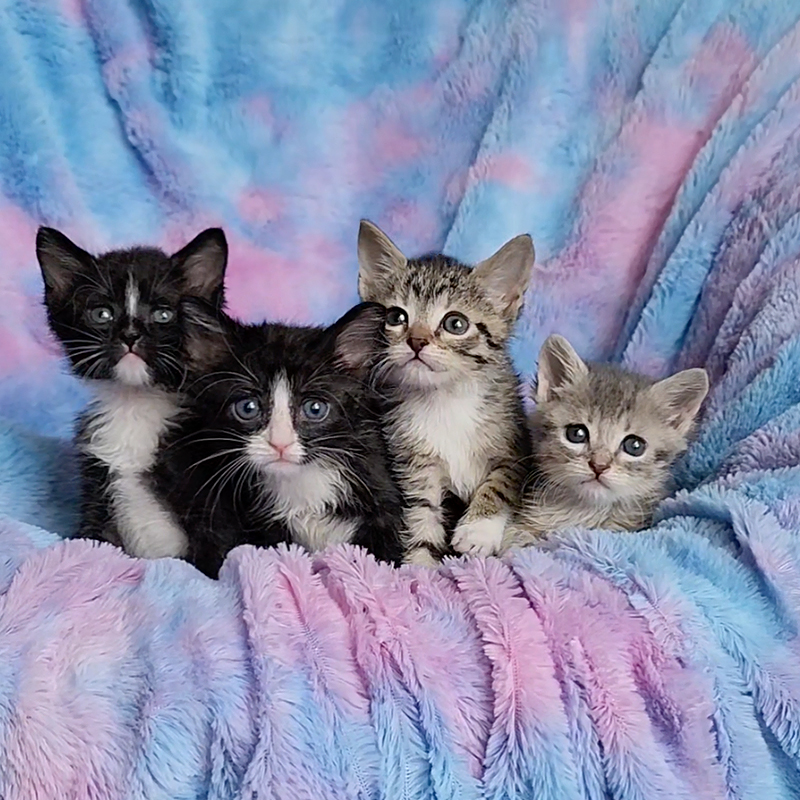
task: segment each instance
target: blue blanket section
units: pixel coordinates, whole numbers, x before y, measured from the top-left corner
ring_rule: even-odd
[[[571,0],[550,5],[532,0],[316,0],[257,2],[162,0],[0,0],[0,223],[5,234],[0,273],[0,646],[0,797],[269,797],[714,798],[757,800],[800,797],[800,552],[800,56],[800,4],[795,0]],[[610,358],[654,376],[703,365],[713,381],[696,440],[677,470],[677,491],[661,505],[653,530],[633,536],[575,530],[556,536],[554,548],[497,560],[453,562],[437,573],[383,572],[359,555],[236,552],[216,585],[179,562],[138,563],[106,547],[58,540],[75,532],[79,490],[69,432],[88,394],[68,373],[46,331],[33,241],[37,224],[55,225],[90,250],[146,242],[176,248],[206,225],[223,225],[232,246],[227,288],[231,311],[247,319],[332,320],[356,300],[355,236],[361,216],[375,220],[408,254],[436,249],[475,262],[523,230],[535,237],[537,265],[513,349],[526,380],[546,335],[561,332],[588,358]]]

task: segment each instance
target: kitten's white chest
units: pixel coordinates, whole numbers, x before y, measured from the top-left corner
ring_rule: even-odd
[[[428,452],[442,461],[446,467],[452,489],[463,499],[468,499],[486,476],[491,443],[486,434],[487,423],[486,402],[479,393],[453,394],[440,390],[423,397],[406,401],[398,418],[397,433],[417,451]]]
[[[168,393],[153,389],[143,389],[112,384],[99,389],[87,431],[88,438],[86,450],[107,465],[111,470],[144,472],[152,468],[160,439],[179,412],[177,400]]]
[[[113,383],[100,386],[87,428],[84,449],[107,466],[110,473],[109,498],[125,551],[139,557],[153,558],[185,555],[188,543],[185,534],[172,515],[153,494],[146,480],[146,473],[153,467],[160,440],[181,409],[174,395],[154,389],[125,386]]]
[[[333,544],[352,541],[356,531],[355,522],[339,518],[331,512],[339,505],[347,490],[345,485],[336,471],[313,464],[305,464],[301,468],[289,470],[285,473],[273,472],[267,480],[274,502],[274,516],[286,524],[292,535],[292,539],[311,551],[317,551]]]

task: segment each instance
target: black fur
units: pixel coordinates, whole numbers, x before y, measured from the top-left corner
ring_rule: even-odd
[[[276,519],[274,484],[268,469],[256,466],[245,456],[245,439],[268,429],[274,381],[282,373],[290,384],[293,424],[306,453],[302,462],[290,468],[300,470],[322,458],[332,462],[350,491],[327,513],[327,517],[356,523],[351,543],[362,546],[381,560],[399,563],[403,503],[389,467],[376,398],[368,379],[370,363],[382,346],[385,310],[376,304],[361,304],[327,329],[269,324],[245,325],[226,319],[219,328],[193,303],[188,303],[197,321],[197,336],[190,339],[189,350],[197,376],[186,384],[191,409],[163,451],[155,475],[190,538],[189,559],[207,575],[215,577],[228,551],[242,543],[266,546],[293,541],[293,533],[282,519]],[[308,422],[299,411],[309,398],[321,398],[330,404],[330,414],[323,422]],[[232,403],[247,398],[257,398],[262,410],[258,417],[246,424],[231,412]]]
[[[175,255],[169,256],[160,249],[140,247],[114,251],[95,257],[83,250],[58,231],[44,227],[39,229],[36,242],[37,255],[45,283],[45,301],[50,327],[61,342],[77,376],[94,379],[114,379],[114,368],[128,349],[125,341],[137,337],[131,349],[147,363],[154,385],[167,389],[177,389],[183,378],[183,324],[179,300],[193,295],[220,309],[224,298],[222,284],[227,257],[225,237],[221,229],[208,229]],[[126,307],[126,289],[132,276],[139,295],[138,314],[132,318]],[[92,311],[108,307],[113,313],[113,321],[104,325],[91,320]],[[169,323],[154,322],[152,315],[156,309],[167,309],[175,315]]]
[[[89,381],[116,381],[115,369],[121,358],[129,352],[139,356],[146,364],[149,376],[146,386],[176,392],[184,379],[184,326],[179,300],[188,296],[198,297],[215,311],[223,306],[223,281],[227,257],[227,245],[221,229],[207,229],[172,257],[157,248],[139,247],[92,256],[56,229],[41,227],[37,233],[36,250],[45,285],[45,304],[50,328],[60,341],[76,376]],[[82,510],[79,536],[123,544],[110,502],[111,473],[104,462],[86,452],[87,430],[98,410],[91,408],[78,421],[76,437],[79,447],[82,482]],[[131,315],[125,299],[129,284],[134,284],[138,296],[137,311]],[[168,322],[155,322],[154,312],[168,310],[174,315]],[[112,319],[101,322],[91,317],[99,309],[108,309]]]

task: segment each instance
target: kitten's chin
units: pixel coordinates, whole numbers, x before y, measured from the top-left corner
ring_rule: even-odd
[[[434,368],[417,359],[413,359],[395,367],[394,373],[397,386],[418,389],[431,389],[440,388],[452,380],[452,375],[448,371]]]
[[[129,352],[119,360],[114,369],[115,376],[117,380],[126,385],[133,386],[148,386],[151,382],[151,376],[147,365],[143,359],[134,353]]]
[[[618,494],[615,490],[602,480],[601,481],[593,478],[580,483],[577,488],[581,496],[586,500],[592,503],[601,503],[610,505],[615,501],[619,499]]]

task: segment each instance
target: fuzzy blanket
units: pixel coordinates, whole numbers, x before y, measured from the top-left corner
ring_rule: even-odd
[[[800,797],[800,183],[800,3],[796,0],[270,0],[0,0],[0,84],[0,537],[0,796],[3,800],[161,798],[603,800],[708,799],[775,800]],[[514,354],[523,373],[532,371],[539,345],[553,330],[567,335],[585,357],[612,357],[657,377],[682,366],[706,365],[714,382],[697,440],[677,471],[682,491],[661,505],[658,525],[639,536],[577,531],[561,534],[554,549],[497,559],[452,561],[436,572],[389,569],[346,547],[318,555],[239,548],[213,583],[182,562],[137,562],[109,546],[59,538],[74,531],[77,484],[68,440],[72,416],[86,399],[46,335],[33,242],[38,223],[54,224],[90,250],[145,241],[175,248],[205,225],[222,224],[232,243],[228,287],[232,312],[251,318],[330,321],[356,300],[355,236],[361,215],[375,220],[409,253],[440,249],[467,260],[482,259],[517,232],[533,233],[539,258]]]

